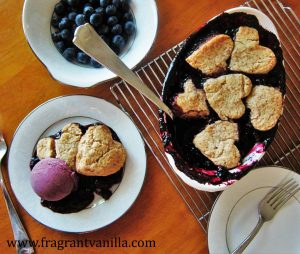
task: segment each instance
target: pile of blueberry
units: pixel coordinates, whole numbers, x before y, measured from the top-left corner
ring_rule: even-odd
[[[129,0],[62,0],[55,5],[55,6],[51,21],[52,30],[52,38],[56,47],[68,61],[82,65],[92,66],[100,69],[101,65],[77,48],[72,42],[75,31],[77,27],[86,23],[90,23],[107,44],[113,49],[115,53],[119,55],[125,47],[128,42],[135,33],[136,28],[132,14],[129,5]]]

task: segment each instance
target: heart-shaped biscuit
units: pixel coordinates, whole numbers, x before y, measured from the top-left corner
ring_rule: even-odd
[[[72,123],[70,123],[63,127],[62,132],[60,138],[55,140],[56,159],[57,158],[58,158],[66,162],[68,166],[70,166],[72,169],[76,169],[75,168],[76,157],[78,144],[82,135],[82,132],[78,124]]]
[[[107,126],[103,125],[97,125],[89,127],[85,134],[81,137],[78,147],[78,152],[76,158],[76,171],[84,175],[93,176],[106,176],[114,173],[121,169],[125,162],[126,158],[126,152],[123,146],[120,142],[113,140],[111,132]]]
[[[204,155],[213,162],[216,166],[222,166],[226,168],[232,168],[238,165],[240,160],[240,154],[238,149],[234,143],[238,138],[238,124],[226,121],[216,121],[215,123],[205,126],[207,127],[193,138],[193,143],[201,152]]]
[[[234,48],[232,52],[231,57],[229,68],[233,71],[239,71],[250,74],[266,74],[274,68],[276,64],[276,57],[273,51],[266,47],[259,45],[259,37],[258,32],[255,28],[243,27],[239,27],[234,44]]]
[[[200,45],[198,49],[193,52],[190,56],[185,59],[193,68],[200,70],[203,74],[208,75],[212,75],[226,70],[227,64],[226,62],[229,58],[233,49],[233,41],[229,36],[224,34],[220,34],[213,37],[204,43]]]
[[[283,98],[281,92],[273,87],[264,86],[260,85],[254,87],[251,93],[247,98],[246,102],[247,106],[251,110],[250,119],[252,124],[254,128],[261,131],[265,131],[269,130],[275,126],[278,120],[282,113],[283,109]]]
[[[184,91],[183,93],[179,93],[175,99],[175,105],[180,108],[181,113],[181,117],[185,118],[189,118],[204,117],[210,114],[207,106],[205,92],[201,89],[197,89],[190,78],[184,84]]]
[[[252,86],[252,82],[247,76],[240,74],[230,74],[228,75],[224,75],[214,79],[212,78],[207,80],[204,84],[204,90],[206,94],[207,99],[211,107],[212,107],[222,120],[233,119],[237,119],[241,117],[245,112],[245,106],[241,98],[248,96],[251,91]]]

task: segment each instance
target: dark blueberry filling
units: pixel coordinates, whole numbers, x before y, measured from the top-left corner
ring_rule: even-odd
[[[283,60],[282,51],[277,37],[272,33],[266,30],[260,26],[256,17],[252,15],[241,13],[228,14],[224,13],[208,23],[188,38],[172,63],[165,79],[162,95],[163,101],[170,107],[174,109],[175,117],[173,121],[160,111],[160,127],[161,135],[166,151],[172,155],[175,161],[177,168],[193,179],[201,183],[206,183],[219,184],[226,181],[240,178],[249,171],[249,168],[239,172],[231,173],[228,169],[216,166],[199,151],[192,143],[194,136],[204,129],[207,124],[211,124],[220,119],[210,106],[210,114],[207,118],[199,119],[183,119],[178,116],[176,107],[174,107],[174,99],[178,93],[183,93],[183,84],[188,78],[192,79],[197,88],[202,88],[205,81],[210,77],[206,76],[199,71],[192,68],[185,60],[198,46],[212,36],[219,34],[228,34],[233,40],[237,31],[240,26],[248,26],[257,29],[259,33],[260,44],[273,50],[277,58],[277,64],[267,75],[256,75],[244,74],[251,79],[253,86],[258,85],[266,85],[278,88],[284,96],[285,92],[285,71],[283,65]],[[256,143],[264,143],[266,149],[274,137],[277,129],[277,125],[269,131],[262,132],[253,128],[249,117],[250,111],[247,109],[244,116],[234,122],[238,123],[239,129],[239,139],[236,143],[242,158],[246,156]],[[220,73],[214,77],[226,74],[235,73],[227,69],[224,73]]]
[[[76,64],[97,68],[102,66],[88,56],[86,56],[83,61],[82,55],[77,54],[83,52],[72,43],[72,41],[76,28],[86,23],[90,23],[96,31],[115,52],[115,53],[119,55],[123,53],[126,47],[133,39],[136,31],[136,27],[133,14],[130,9],[128,0],[101,1],[97,0],[93,1],[89,0],[85,0],[81,1],[77,0],[62,0],[55,5],[54,11],[51,20],[51,27],[52,39],[56,47],[63,56],[69,61]]]
[[[73,213],[82,210],[88,206],[94,199],[94,193],[98,194],[106,200],[108,200],[111,196],[113,194],[111,190],[112,186],[121,182],[124,171],[123,166],[119,171],[111,175],[107,176],[87,176],[77,173],[76,173],[79,179],[78,189],[63,199],[58,201],[53,201],[41,200],[41,204],[55,212],[62,213]],[[36,150],[30,162],[30,170],[39,162],[39,158],[36,155]],[[94,123],[96,124],[84,125],[78,125],[84,134],[90,126],[102,124],[100,123]],[[120,142],[120,140],[115,132],[110,128],[112,135],[113,139]],[[50,136],[55,139],[60,138],[61,134],[61,130],[55,134]]]

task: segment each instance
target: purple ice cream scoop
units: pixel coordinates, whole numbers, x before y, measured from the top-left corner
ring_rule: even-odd
[[[39,161],[33,168],[31,172],[31,184],[33,189],[36,193],[40,197],[45,200],[52,201],[57,201],[62,199],[69,195],[73,191],[77,189],[78,185],[78,177],[74,171],[67,165],[65,161],[59,159],[53,158],[47,158]]]

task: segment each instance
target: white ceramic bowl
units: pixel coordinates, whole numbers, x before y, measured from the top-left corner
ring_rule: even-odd
[[[59,53],[54,44],[51,37],[50,27],[50,23],[54,7],[58,0],[49,0],[45,1],[33,0],[25,0],[23,11],[23,16],[22,20],[24,33],[30,46],[35,54],[46,67],[53,78],[65,84],[80,87],[90,87],[117,76],[104,67],[99,69],[82,67],[69,62]],[[135,19],[137,28],[137,32],[131,47],[121,56],[122,60],[129,68],[133,68],[143,59],[150,49],[155,39],[158,22],[157,8],[155,0],[147,0],[143,1],[137,0],[131,0],[130,3]]]
[[[197,181],[192,179],[185,174],[176,167],[174,159],[169,153],[165,153],[168,159],[170,164],[175,172],[185,183],[194,188],[200,190],[211,192],[223,191],[227,187],[237,180],[229,180],[220,184],[216,185],[209,183],[202,184]],[[256,16],[261,26],[267,30],[275,34],[277,37],[279,39],[277,30],[272,22],[265,14],[258,10],[253,8],[245,7],[239,7],[231,9],[224,11],[228,13],[242,12]],[[247,167],[251,167],[262,158],[265,152],[261,143],[257,143],[243,160],[242,162],[242,166]],[[230,171],[233,172],[240,170],[237,168]],[[214,17],[212,20],[217,17]]]

